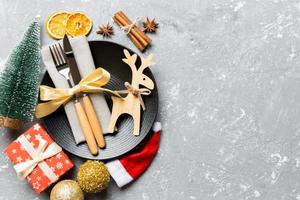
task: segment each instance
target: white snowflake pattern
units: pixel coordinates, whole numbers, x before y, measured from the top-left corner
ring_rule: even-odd
[[[12,153],[15,154],[17,153],[17,150],[16,149],[12,149]]]
[[[61,153],[58,153],[56,156],[57,159],[61,159],[62,157]]]
[[[40,181],[41,179],[40,175],[39,177],[38,175],[36,178],[37,181]]]
[[[56,167],[58,169],[62,169],[63,168],[63,164],[61,162],[57,162]]]
[[[25,151],[25,150],[23,145],[20,145],[20,149],[21,151]]]
[[[36,145],[32,142],[29,143],[34,147]]]
[[[34,190],[35,189],[39,189],[41,185],[37,182],[34,182],[33,185]]]
[[[31,135],[27,134],[25,137],[28,139],[26,140],[30,140],[31,139]]]
[[[23,161],[22,157],[18,156],[16,159],[18,163]]]
[[[35,140],[39,141],[43,140],[42,136],[40,134],[36,134],[35,136]]]
[[[35,124],[34,126],[34,130],[39,131],[40,127],[41,128],[39,124]]]

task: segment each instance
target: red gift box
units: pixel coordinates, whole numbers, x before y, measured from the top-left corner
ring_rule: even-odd
[[[12,162],[16,171],[20,179],[27,177],[27,180],[28,182],[37,193],[41,193],[43,191],[47,188],[54,182],[58,180],[58,178],[64,174],[74,166],[72,162],[68,157],[62,150],[52,139],[47,133],[39,124],[36,124],[28,130],[9,145],[4,151],[9,158]]]

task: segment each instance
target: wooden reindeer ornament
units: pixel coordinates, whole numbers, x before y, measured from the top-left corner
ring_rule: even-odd
[[[112,96],[113,105],[112,108],[112,113],[108,129],[109,133],[113,133],[115,129],[115,125],[120,115],[124,114],[128,114],[132,116],[134,122],[134,126],[133,135],[140,135],[140,126],[141,106],[145,111],[145,106],[142,99],[142,95],[149,95],[154,88],[154,84],[152,80],[142,72],[147,68],[154,64],[152,61],[153,56],[152,54],[145,58],[141,58],[141,66],[137,69],[135,64],[137,59],[137,54],[130,55],[130,54],[125,48],[124,53],[126,58],[122,59],[131,69],[132,73],[132,77],[131,84],[125,81],[125,87],[127,88],[126,93],[128,93],[127,97],[122,98],[114,96]],[[147,88],[139,88],[140,84],[141,85]]]

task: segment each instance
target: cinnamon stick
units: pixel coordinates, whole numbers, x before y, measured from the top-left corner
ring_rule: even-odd
[[[151,39],[147,36],[146,36],[144,32],[139,29],[138,27],[134,26],[133,27],[129,32],[128,34],[127,34],[136,47],[141,51],[143,51],[146,47],[150,45],[151,41]],[[121,11],[118,12],[113,15],[113,19],[118,25],[122,27],[127,26],[132,24],[132,21]]]
[[[133,32],[137,32],[137,35],[141,36],[142,39],[146,41],[148,45],[151,43],[151,40],[145,33],[135,26],[133,28]],[[119,13],[121,16],[121,17],[127,22],[125,23],[132,24],[132,21],[123,13],[125,12],[119,11]]]
[[[146,47],[148,44],[146,40],[145,40],[132,28],[130,31],[130,32],[142,45]],[[126,22],[125,17],[124,19],[120,12],[117,12],[115,16],[117,20],[121,22],[124,25],[122,26],[127,26],[131,24],[131,23]]]
[[[131,40],[137,48],[141,51],[143,51],[145,48],[146,47],[142,45],[137,39],[137,38],[134,37],[132,33],[128,33],[128,35]],[[127,25],[123,23],[115,16],[113,16],[113,20],[120,26],[125,26]]]
[[[143,52],[145,50],[146,46],[144,46],[131,34],[129,34],[129,37],[133,42],[138,49]]]
[[[134,33],[133,34],[144,46],[148,46],[149,44],[143,37],[142,35],[138,33],[136,29],[137,29],[135,25],[131,30],[130,32]],[[124,21],[125,24],[128,25],[132,24],[132,21],[129,19],[127,17],[122,11],[119,11],[117,14],[117,16],[120,16],[120,20]]]

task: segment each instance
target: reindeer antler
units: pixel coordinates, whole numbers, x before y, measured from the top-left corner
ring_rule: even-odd
[[[136,69],[135,63],[137,58],[137,56],[138,55],[134,54],[131,56],[127,49],[124,49],[124,54],[126,58],[121,59],[130,66],[132,67],[130,68],[134,68]]]
[[[149,67],[155,63],[152,61],[153,57],[153,54],[151,54],[146,58],[141,58],[141,65],[138,70],[135,64],[137,59],[137,55],[136,54],[130,55],[129,51],[126,49],[124,49],[124,54],[126,58],[121,59],[132,68],[132,72],[142,72],[148,67]]]
[[[152,61],[153,57],[153,54],[151,54],[146,58],[142,58],[141,61],[142,59],[142,63],[139,69],[138,70],[138,71],[143,72],[144,69],[148,67],[149,67],[155,63]]]

